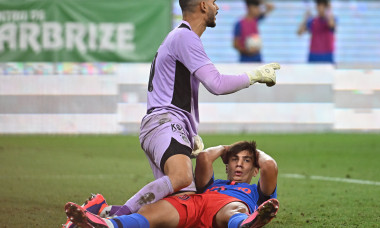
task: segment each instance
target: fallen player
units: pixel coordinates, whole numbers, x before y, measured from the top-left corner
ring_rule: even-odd
[[[104,227],[115,228],[170,227],[229,227],[249,227],[254,228],[263,226],[272,220],[278,211],[279,204],[276,198],[278,194],[276,190],[278,169],[274,159],[262,151],[256,149],[255,142],[242,141],[228,146],[219,146],[206,149],[197,156],[195,172],[195,181],[199,194],[169,196],[155,203],[144,205],[136,214],[118,216],[113,218],[102,218],[96,214],[105,214],[105,208],[110,208],[99,194],[82,207],[70,202],[65,205],[65,210],[68,217],[75,225],[83,228]],[[227,180],[214,180],[213,162],[220,156],[226,165]],[[250,184],[252,179],[260,172],[260,178],[257,184]],[[93,203],[95,198],[100,204]]]

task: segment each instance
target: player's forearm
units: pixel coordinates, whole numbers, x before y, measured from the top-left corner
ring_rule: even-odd
[[[278,167],[276,162],[273,158],[262,151],[258,150],[258,161],[260,169],[260,186],[263,193],[267,195],[271,195],[275,189],[277,184]]]
[[[249,87],[250,83],[248,76],[246,74],[236,75],[224,75],[220,74],[213,64],[209,64],[202,67],[195,72],[195,76],[200,80],[207,90],[216,95],[229,94],[241,90],[241,89]]]
[[[265,168],[266,164],[271,163],[269,162],[275,163],[275,160],[270,156],[264,152],[260,150],[257,150],[258,156],[258,164],[260,168],[261,169]]]
[[[218,158],[223,155],[226,149],[226,147],[221,145],[213,147],[211,147],[206,149],[202,152],[201,152],[197,158],[197,163],[199,162],[203,162],[203,163],[207,162],[211,164]]]
[[[196,161],[195,175],[200,174],[205,177],[205,173],[210,174],[212,175],[213,171],[213,166],[212,166],[215,160],[216,160],[223,155],[226,151],[227,150],[225,146],[219,145],[220,146],[211,147],[206,149],[198,154]],[[207,182],[209,178],[205,178],[208,179]]]
[[[310,11],[308,9],[305,13],[304,18],[297,31],[298,35],[301,35],[308,30],[307,25],[308,21],[310,20],[312,16]]]
[[[301,35],[307,30],[306,21],[302,22],[297,31],[297,34],[300,35]]]
[[[246,52],[245,48],[241,46],[237,40],[235,39],[234,43],[234,47],[238,52],[242,54],[246,54]]]
[[[225,152],[225,147],[223,146],[217,146],[215,147],[207,148],[207,149],[199,153],[196,160],[195,175],[195,183],[197,188],[202,188],[209,182],[213,175],[213,162]]]
[[[327,19],[328,25],[330,28],[331,29],[335,29],[335,19],[332,15],[328,15],[330,16],[327,16]]]
[[[265,12],[266,14],[269,13],[274,10],[274,5],[271,3],[265,3],[265,10],[266,8]]]
[[[213,169],[212,162],[210,162],[209,158],[205,152],[200,152],[197,157],[196,160],[196,164],[194,173],[195,175],[195,180],[196,188],[199,189],[203,188],[213,176]]]
[[[329,4],[324,16],[327,21],[328,25],[330,29],[335,29],[335,18],[332,12],[331,5]]]

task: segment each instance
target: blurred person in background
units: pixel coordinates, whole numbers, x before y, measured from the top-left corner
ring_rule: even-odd
[[[297,32],[299,36],[307,31],[311,33],[310,47],[308,59],[308,62],[312,63],[315,62],[334,63],[334,45],[336,25],[336,19],[333,14],[331,9],[331,5],[329,0],[316,0],[316,7],[318,15],[314,17],[311,14],[309,10],[306,13],[304,21],[301,24]]]
[[[240,54],[240,62],[261,62],[262,60],[260,51],[261,49],[261,39],[259,35],[258,24],[260,21],[266,17],[266,15],[274,9],[274,5],[270,3],[266,2],[262,0],[245,0],[247,8],[247,12],[244,18],[239,21],[235,24],[234,33],[234,39],[233,43],[234,47]]]

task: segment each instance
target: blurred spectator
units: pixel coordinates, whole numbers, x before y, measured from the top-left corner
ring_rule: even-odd
[[[310,49],[308,59],[309,62],[321,62],[334,63],[334,44],[336,24],[336,19],[333,15],[331,9],[331,5],[329,0],[316,0],[316,6],[318,14],[315,18],[312,16],[309,10],[306,13],[304,21],[301,24],[298,30],[298,35],[301,35],[308,30],[311,34]]]
[[[258,22],[265,18],[268,13],[274,9],[273,4],[268,3],[261,0],[245,0],[247,8],[247,12],[246,16],[235,24],[234,35],[234,48],[239,51],[240,55],[240,62],[262,62],[260,51],[261,47],[261,40],[259,35],[258,26]]]

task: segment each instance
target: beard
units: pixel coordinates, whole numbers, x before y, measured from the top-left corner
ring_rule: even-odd
[[[211,11],[209,11],[206,23],[206,27],[210,27],[212,28],[216,26],[215,20],[215,16],[213,12]]]

